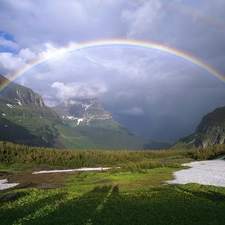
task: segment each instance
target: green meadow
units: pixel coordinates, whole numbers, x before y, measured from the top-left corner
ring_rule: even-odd
[[[200,185],[195,183],[183,185],[169,185],[164,181],[173,179],[172,173],[181,169],[185,169],[180,164],[198,159],[207,159],[219,157],[225,153],[223,147],[216,147],[203,150],[173,151],[166,150],[160,151],[80,151],[70,151],[67,153],[53,149],[27,148],[25,146],[13,145],[9,143],[1,143],[1,151],[0,172],[21,173],[34,170],[46,168],[50,169],[57,168],[72,168],[68,161],[75,163],[73,168],[79,168],[88,158],[90,162],[85,164],[92,166],[91,159],[95,161],[95,166],[109,166],[113,168],[106,171],[84,172],[76,172],[68,174],[60,180],[62,187],[50,189],[24,188],[0,191],[0,225],[32,224],[36,225],[43,224],[69,224],[94,225],[102,224],[107,225],[116,224],[176,224],[216,225],[225,223],[225,188],[212,186]],[[17,198],[10,201],[6,201],[5,197],[13,193],[17,193]],[[20,149],[20,157],[14,156],[13,151],[16,147]],[[54,157],[60,157],[60,161],[54,161]],[[39,153],[42,160],[37,160]],[[22,163],[21,158],[26,160]],[[67,158],[67,163],[63,158]]]

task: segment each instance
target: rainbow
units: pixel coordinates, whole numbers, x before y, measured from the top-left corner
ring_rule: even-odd
[[[204,22],[205,22],[214,27],[218,27],[220,29],[224,29],[225,27],[225,23],[224,21],[219,19],[214,16],[212,16],[208,13],[202,11],[192,6],[188,6],[188,4],[183,3],[183,2],[163,0],[162,2],[169,7],[171,7],[177,14],[177,10],[179,12],[187,15],[191,17],[189,18],[196,17]]]
[[[38,58],[29,64],[19,70],[15,73],[11,75],[7,81],[0,84],[0,93],[13,81],[14,81],[21,76],[26,73],[33,68],[37,67],[38,65],[42,65],[42,63],[46,63],[47,61],[52,60],[65,54],[72,53],[72,52],[88,50],[103,48],[112,48],[116,47],[125,48],[136,48],[141,49],[154,50],[159,52],[168,54],[170,56],[174,56],[180,59],[190,63],[204,70],[208,73],[212,75],[217,78],[223,82],[225,82],[225,76],[221,73],[197,58],[189,54],[174,48],[147,41],[118,39],[111,40],[102,40],[87,42],[79,44],[71,44],[66,47],[60,48],[56,50],[53,54],[43,57]]]

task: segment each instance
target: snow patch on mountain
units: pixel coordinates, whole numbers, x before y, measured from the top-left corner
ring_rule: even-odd
[[[195,139],[188,143],[189,144],[191,144],[195,142],[196,138]]]
[[[19,99],[15,98],[15,100],[16,100],[18,104],[22,106],[22,105]]]
[[[79,118],[72,116],[66,116],[66,119],[73,120],[77,120]]]
[[[79,123],[84,121],[83,120],[85,119],[81,118],[79,120],[78,118],[77,125],[81,124]]]
[[[86,111],[90,106],[91,105],[86,105],[85,110]]]
[[[8,103],[9,104],[5,104],[10,108],[13,108],[13,105],[12,105]]]

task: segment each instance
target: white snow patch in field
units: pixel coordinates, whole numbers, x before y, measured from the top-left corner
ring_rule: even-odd
[[[98,171],[107,170],[111,168],[109,167],[98,167],[96,168],[84,168],[74,169],[60,170],[56,170],[40,171],[36,172],[36,171],[31,174],[34,174],[49,173],[53,173],[66,172],[70,172],[85,171]]]
[[[2,113],[2,116],[6,116],[6,114]]]
[[[214,160],[195,162],[188,163],[182,165],[185,166],[191,167],[191,168],[174,172],[173,175],[175,179],[174,180],[166,181],[166,183],[173,184],[181,184],[194,183],[198,183],[204,185],[211,185],[225,187],[225,175],[224,177],[225,171],[225,160],[219,159],[215,160]]]
[[[0,190],[3,190],[17,186],[19,183],[6,183],[9,181],[6,179],[2,179],[4,180],[0,180]]]

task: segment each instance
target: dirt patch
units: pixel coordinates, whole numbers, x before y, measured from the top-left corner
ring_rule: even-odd
[[[15,173],[11,174],[7,173],[1,173],[0,175],[0,179],[7,179],[8,181],[8,183],[18,183],[20,184],[12,189],[24,188],[35,187],[40,189],[44,189],[59,188],[63,187],[63,184],[66,178],[72,174],[73,173],[58,173],[38,174],[33,174],[30,172],[23,172],[19,173]]]

